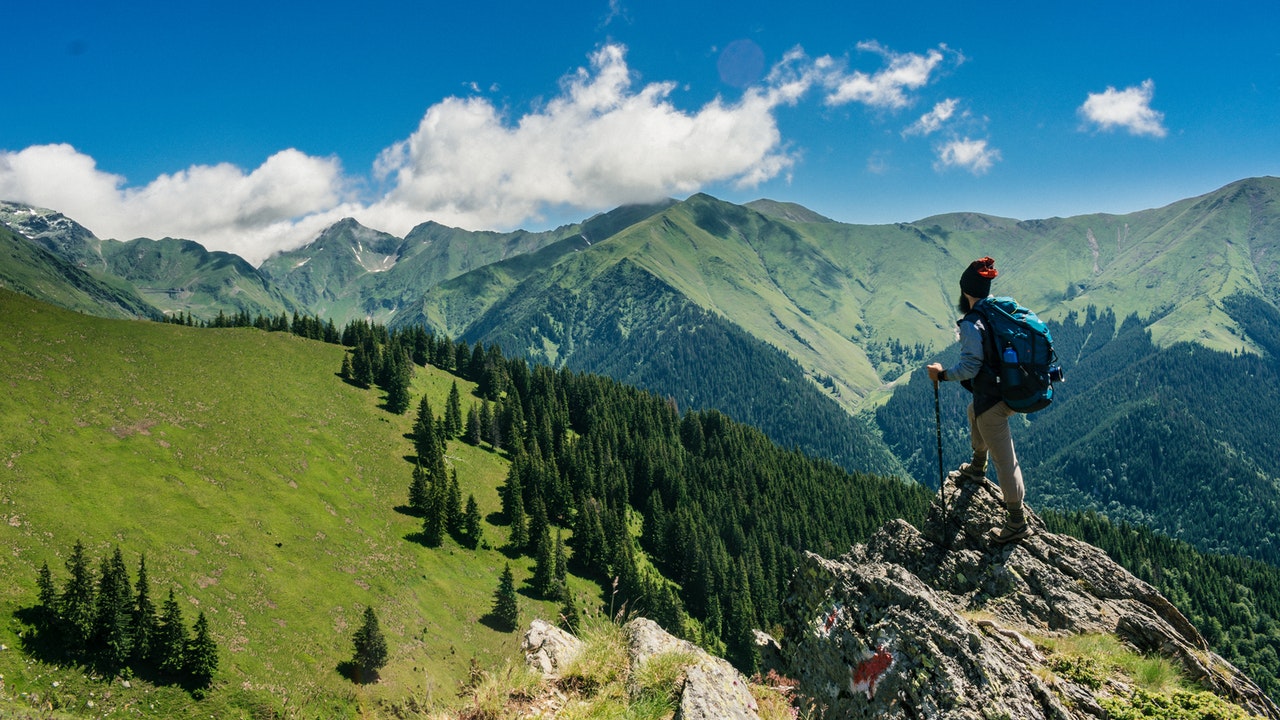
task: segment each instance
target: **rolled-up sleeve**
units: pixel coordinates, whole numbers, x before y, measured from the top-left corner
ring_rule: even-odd
[[[945,379],[949,381],[960,381],[969,380],[976,377],[982,366],[984,355],[981,329],[975,324],[981,321],[973,321],[963,320],[958,324],[960,340],[961,353],[959,361],[951,367],[945,370]]]

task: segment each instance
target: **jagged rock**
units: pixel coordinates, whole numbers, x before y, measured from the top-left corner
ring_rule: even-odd
[[[545,676],[557,675],[562,668],[578,656],[583,646],[582,641],[565,631],[540,619],[534,619],[522,640],[521,647],[525,653],[526,665],[541,672]]]
[[[783,663],[780,642],[769,634],[759,630],[753,630],[753,640],[760,657],[760,673],[767,674],[770,670],[779,673],[783,673],[785,668]]]
[[[1111,632],[1144,652],[1157,652],[1178,662],[1207,688],[1259,716],[1280,720],[1280,710],[1251,680],[1209,649],[1206,641],[1169,601],[1096,548],[1070,537],[1047,533],[1042,521],[1032,513],[1033,537],[1005,546],[992,544],[987,533],[1004,519],[998,489],[988,483],[958,483],[954,474],[945,481],[921,532],[903,520],[887,523],[867,543],[834,560],[807,553],[796,572],[784,610],[784,661],[802,691],[826,707],[826,718],[1104,718],[1094,690],[1046,670],[1045,659],[1024,634]]]
[[[679,708],[674,720],[758,720],[755,701],[749,690],[746,678],[723,659],[712,656],[691,643],[672,636],[651,620],[637,617],[623,626],[627,636],[632,669],[637,668],[657,655],[672,652],[687,653],[696,659],[686,670]]]

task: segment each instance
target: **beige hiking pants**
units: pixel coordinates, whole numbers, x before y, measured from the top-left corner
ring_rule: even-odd
[[[970,428],[972,449],[976,453],[986,453],[995,465],[999,485],[1007,508],[1022,508],[1025,492],[1022,475],[1015,452],[1008,420],[1015,412],[1003,401],[975,418],[973,403],[969,404],[967,413]]]

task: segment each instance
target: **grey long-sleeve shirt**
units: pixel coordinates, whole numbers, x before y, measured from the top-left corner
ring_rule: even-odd
[[[945,370],[945,379],[949,381],[959,381],[970,380],[976,377],[982,366],[984,357],[983,335],[984,329],[982,319],[974,313],[958,322],[959,336],[961,351],[960,358],[956,364]]]

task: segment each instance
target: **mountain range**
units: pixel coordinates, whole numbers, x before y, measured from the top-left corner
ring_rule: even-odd
[[[1280,538],[1268,529],[1246,537],[1229,522],[1245,503],[1258,528],[1280,528],[1280,453],[1265,441],[1239,432],[1240,423],[1269,422],[1275,415],[1266,381],[1276,373],[1275,314],[1280,295],[1280,178],[1251,178],[1158,209],[1022,221],[975,213],[950,213],[907,223],[869,226],[835,222],[798,205],[767,200],[737,206],[700,193],[681,201],[625,207],[546,232],[472,232],[428,222],[397,238],[343,219],[304,247],[274,255],[258,267],[180,239],[107,241],[55,212],[6,203],[0,209],[12,246],[25,237],[31,246],[0,266],[6,286],[88,313],[145,317],[186,313],[207,322],[217,313],[313,314],[340,324],[365,318],[397,328],[421,325],[440,335],[502,347],[505,353],[575,370],[602,373],[667,396],[682,409],[717,409],[762,429],[774,440],[856,469],[934,481],[932,438],[901,431],[931,418],[919,367],[953,351],[957,278],[970,259],[990,254],[1001,271],[992,292],[1015,297],[1054,324],[1068,376],[1055,407],[1027,418],[1020,447],[1031,500],[1106,511],[1200,545],[1280,561]],[[946,454],[957,462],[965,453],[962,393],[946,396]],[[1121,458],[1115,449],[1135,437],[1165,439],[1147,449],[1160,463]],[[1222,387],[1267,401],[1226,400],[1230,410],[1210,416],[1198,410],[1218,407]],[[1136,370],[1182,373],[1132,383]]]

